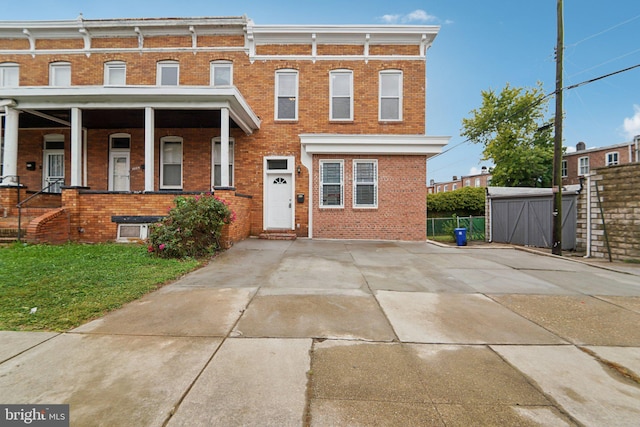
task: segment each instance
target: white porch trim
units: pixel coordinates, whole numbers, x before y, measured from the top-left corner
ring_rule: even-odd
[[[150,107],[146,107],[145,110],[144,133],[145,151],[145,192],[153,192],[155,187],[155,169],[154,156],[155,124],[154,109]]]
[[[19,118],[20,112],[7,105],[5,108],[5,128],[4,147],[3,170],[3,175],[9,178],[4,179],[0,185],[5,186],[14,186],[18,184],[16,179],[17,171],[18,138]]]

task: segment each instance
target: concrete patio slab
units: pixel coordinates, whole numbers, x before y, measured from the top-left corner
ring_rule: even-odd
[[[372,290],[387,290],[407,292],[432,292],[436,293],[443,292],[466,293],[474,293],[474,289],[452,276],[449,271],[445,271],[430,269],[426,266],[418,267],[408,265],[394,270],[393,274],[389,274],[389,267],[371,266],[361,266],[360,270],[366,279],[369,286]]]
[[[212,336],[223,337],[227,335],[244,310],[256,290],[252,288],[240,289],[219,289],[191,288],[167,286],[99,319],[93,321],[72,330],[77,333],[147,335],[182,336]]]
[[[308,256],[296,256],[286,255],[269,277],[267,282],[261,284],[264,286],[282,288],[325,288],[329,286],[336,289],[353,289],[366,288],[366,283],[360,271],[350,262],[343,262],[321,257],[316,258]]]
[[[640,346],[640,330],[637,326],[640,322],[640,313],[635,312],[593,297],[582,295],[553,296],[549,295],[498,295],[491,297],[504,306],[561,337],[566,340],[579,345],[612,346]]]
[[[58,335],[58,333],[52,332],[28,332],[6,331],[0,331],[0,363],[1,363],[23,352],[48,340]]]
[[[310,366],[310,358],[309,353],[312,343],[310,339],[227,339],[195,384],[167,426],[242,426],[246,425],[275,426],[289,426],[302,425],[305,411],[307,376]]]
[[[466,405],[446,405],[438,404],[436,407],[447,427],[464,427],[475,426],[479,427],[490,426],[546,427],[577,426],[575,424],[554,407],[545,406],[541,407],[530,406],[524,407],[517,406],[477,405],[472,406]]]
[[[558,344],[564,341],[540,327],[505,308],[483,295],[475,294],[453,294],[413,293],[378,291],[376,296],[399,338],[404,342],[447,344],[479,344],[502,343],[537,344]]]
[[[566,271],[582,271],[595,269],[593,267],[574,262],[568,259],[536,253],[531,253],[523,250],[511,249],[474,249],[473,257],[478,257],[489,260],[516,269]]]
[[[256,337],[316,338],[333,338],[375,341],[390,341],[397,338],[372,295],[362,296],[333,294],[335,295],[259,295],[254,298],[251,304],[232,332],[233,336]]]
[[[339,400],[313,399],[310,405],[310,427],[340,426],[405,426],[446,427],[434,405],[426,403],[413,403],[377,401]]]
[[[321,240],[297,239],[286,251],[286,256],[303,256],[315,258],[319,258],[341,262],[347,262],[352,263],[353,259],[348,249],[348,245],[346,242],[337,240]]]
[[[635,312],[640,313],[640,297],[636,296],[629,296],[625,297],[615,296],[606,296],[598,295],[599,299],[606,301],[619,306]]]
[[[90,336],[74,334],[62,334],[0,365],[0,402],[7,404],[70,404],[71,425],[83,426],[94,425],[117,425],[156,426],[162,425],[221,342],[221,339],[209,338],[115,336]]]
[[[531,294],[561,294],[574,293],[563,288],[532,276],[522,271],[511,269],[506,270],[494,269],[460,269],[454,268],[449,270],[449,274],[454,278],[470,287],[474,292],[485,293],[508,293]]]
[[[588,274],[581,272],[530,270],[524,269],[522,272],[575,293],[619,296],[631,296],[640,294],[640,278],[631,275],[598,269]]]
[[[531,378],[548,395],[561,405],[564,410],[585,426],[635,426],[640,418],[640,387],[635,383],[629,381],[613,371],[604,367],[593,358],[573,346],[493,346],[491,347],[515,367]]]
[[[626,369],[630,374],[634,375],[638,378],[640,378],[640,347],[613,347],[593,346],[585,347],[597,355],[601,359],[609,363],[615,364]]]
[[[466,252],[462,251],[458,251],[453,254],[435,254],[421,255],[420,257],[421,261],[427,265],[430,270],[436,269],[441,270],[443,269],[448,271],[453,269],[458,270],[462,269],[471,270],[483,269],[496,270],[512,270],[511,268],[491,260],[473,256]]]

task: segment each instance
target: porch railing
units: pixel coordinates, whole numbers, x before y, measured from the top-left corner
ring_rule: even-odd
[[[16,206],[18,210],[18,234],[17,238],[18,242],[21,242],[21,226],[22,206],[37,196],[47,191],[52,186],[60,184],[64,179],[57,179],[53,180],[47,185],[35,193],[31,195],[24,200],[20,202],[20,195],[19,190],[20,186],[19,181],[19,176],[18,178],[18,202]]]

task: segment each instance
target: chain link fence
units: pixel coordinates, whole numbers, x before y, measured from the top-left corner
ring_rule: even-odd
[[[435,240],[445,240],[450,237],[451,241],[455,240],[454,233],[454,229],[463,227],[467,229],[467,239],[485,241],[485,216],[480,216],[458,217],[457,216],[446,218],[427,218],[427,238]]]

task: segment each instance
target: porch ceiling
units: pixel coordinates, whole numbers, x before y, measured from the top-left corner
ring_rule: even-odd
[[[90,129],[144,128],[144,109],[89,109],[82,112],[83,127]],[[183,110],[157,110],[155,112],[155,128],[220,128],[221,122],[220,110]],[[19,125],[20,129],[47,128],[59,128],[61,125],[60,121],[70,122],[71,113],[70,109],[59,109],[55,110],[36,110],[44,115],[38,115],[28,111],[20,114]],[[236,122],[230,119],[230,128],[239,128]],[[49,116],[60,120],[56,121],[43,116]]]

